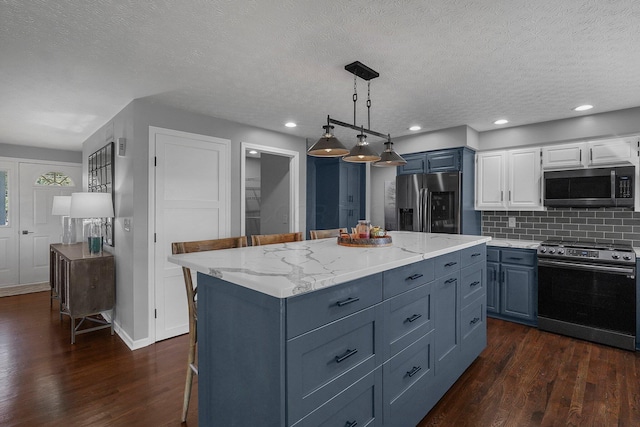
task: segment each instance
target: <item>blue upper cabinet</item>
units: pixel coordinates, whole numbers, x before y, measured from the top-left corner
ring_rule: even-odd
[[[463,148],[457,148],[453,149],[449,149],[418,153],[408,154],[402,155],[408,164],[397,167],[397,174],[400,175],[422,173],[430,173],[441,172],[460,171],[462,168],[462,158]]]
[[[426,153],[428,171],[429,173],[440,172],[461,171],[461,161],[462,149],[449,149],[445,150],[434,151]]]
[[[426,173],[428,168],[427,165],[427,157],[426,153],[417,153],[413,154],[406,154],[401,156],[408,162],[402,166],[398,166],[397,170],[397,174],[400,175],[422,173]]]

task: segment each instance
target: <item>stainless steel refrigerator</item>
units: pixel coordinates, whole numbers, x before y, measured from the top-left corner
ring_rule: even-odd
[[[441,172],[439,173],[403,175],[396,176],[396,207],[397,229],[404,231],[417,231],[439,233],[459,234],[461,230],[461,217],[460,213],[461,201],[461,174],[457,172]]]

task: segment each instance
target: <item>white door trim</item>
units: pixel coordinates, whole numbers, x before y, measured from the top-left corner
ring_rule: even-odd
[[[299,227],[299,213],[300,209],[299,202],[299,152],[285,149],[243,142],[241,143],[240,196],[240,219],[241,235],[245,235],[245,217],[246,215],[245,210],[246,206],[245,197],[246,159],[246,150],[254,149],[260,152],[288,157],[290,159],[289,166],[290,185],[289,204],[289,218],[293,219],[289,222],[289,231],[294,232],[301,231]]]
[[[180,131],[157,127],[153,126],[149,126],[148,193],[148,313],[148,323],[149,327],[148,342],[152,343],[156,342],[155,313],[155,248],[154,235],[156,228],[155,193],[156,180],[155,177],[155,143],[157,134],[162,134],[185,138],[196,139],[226,144],[227,148],[227,157],[225,160],[229,166],[231,163],[231,145],[229,140],[218,138],[211,136]],[[231,167],[229,167],[227,173],[227,183],[223,199],[225,204],[227,229],[230,229],[231,208],[230,206],[231,184]]]

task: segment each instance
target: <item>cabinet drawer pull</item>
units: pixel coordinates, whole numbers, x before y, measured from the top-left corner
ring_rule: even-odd
[[[445,284],[449,284],[454,282],[457,281],[457,278],[451,278],[449,279],[444,282]]]
[[[457,265],[457,262],[449,262],[444,265],[445,267],[449,267]]]
[[[423,274],[417,273],[406,278],[405,280],[415,280],[419,278],[423,277]]]
[[[349,297],[348,299],[340,301],[339,301],[335,304],[340,307],[353,303],[359,301],[359,298],[357,297]]]
[[[475,281],[471,283],[470,286],[471,287],[477,286],[477,285],[481,283],[479,281]]]
[[[422,317],[422,315],[420,314],[414,314],[406,319],[405,322],[409,322],[411,323],[418,319]]]
[[[520,257],[507,257],[507,259],[516,260],[521,260],[524,258]]]
[[[470,321],[470,325],[473,325],[479,322],[480,320],[480,318],[478,317],[476,317]]]
[[[407,371],[407,376],[411,377],[415,375],[415,374],[421,370],[421,367],[419,366],[415,366],[410,370],[412,371]]]
[[[353,421],[348,421],[345,423],[345,427],[353,427],[357,426],[357,421],[355,420]]]
[[[474,253],[470,256],[472,257],[476,257],[481,255],[481,253]]]
[[[357,349],[352,349],[354,350],[347,349],[345,353],[341,356],[335,356],[335,359],[336,363],[340,363],[350,357],[357,353]]]

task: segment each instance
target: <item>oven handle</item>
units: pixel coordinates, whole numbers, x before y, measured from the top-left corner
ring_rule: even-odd
[[[593,271],[597,271],[606,272],[624,275],[629,275],[635,277],[635,268],[631,267],[623,267],[603,265],[593,265],[563,261],[557,261],[542,259],[538,259],[538,266],[560,267],[561,268],[575,269]]]

